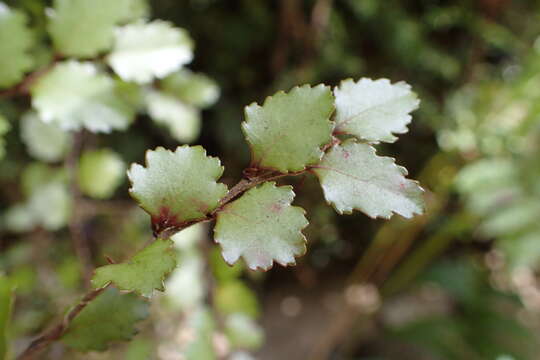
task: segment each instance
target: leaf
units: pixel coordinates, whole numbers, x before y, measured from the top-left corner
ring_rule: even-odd
[[[373,218],[379,217],[390,218],[393,212],[408,218],[423,212],[422,188],[414,181],[406,179],[407,172],[405,168],[396,165],[393,158],[377,156],[374,148],[366,144],[349,140],[340,145],[336,145],[324,156],[320,165],[315,166],[314,170],[320,181],[326,200],[333,205],[340,214],[351,213],[353,209],[359,210]]]
[[[13,310],[14,296],[15,298],[14,290],[15,290],[13,285],[9,278],[4,275],[0,276],[0,360],[8,359],[9,349],[9,333],[12,310]]]
[[[201,308],[196,311],[190,312],[187,317],[187,326],[194,338],[190,339],[184,350],[182,352],[181,358],[185,360],[213,360],[217,359],[213,343],[213,337],[216,325],[211,313],[207,308]]]
[[[176,97],[187,104],[201,108],[205,108],[214,104],[219,97],[220,91],[218,85],[211,79],[204,74],[194,73],[186,69],[183,69],[178,72],[172,74],[168,76],[161,81],[160,86],[164,92]]]
[[[256,296],[252,290],[239,280],[232,280],[218,285],[215,290],[215,306],[221,315],[228,315],[240,313],[253,318],[259,317],[260,312],[259,305]]]
[[[146,14],[145,4],[139,0],[55,0],[53,10],[51,14],[48,29],[56,49],[64,55],[75,57],[94,57],[112,46],[114,29],[115,25],[121,22],[135,19]]]
[[[336,109],[335,119],[336,125],[335,132],[353,135],[360,139],[375,143],[380,141],[387,142],[394,142],[398,138],[392,134],[402,134],[408,131],[407,126],[411,120],[410,112],[418,108],[419,102],[415,93],[410,90],[410,86],[402,81],[392,85],[388,79],[371,80],[367,78],[363,78],[356,82],[350,79],[341,82],[340,86],[334,89]]]
[[[0,115],[0,161],[5,155],[5,141],[3,137],[11,128],[10,124],[9,123],[5,117],[1,114]]]
[[[202,219],[217,207],[221,198],[227,193],[226,185],[215,182],[222,174],[224,169],[220,164],[219,159],[207,156],[205,150],[200,146],[180,146],[173,152],[160,147],[146,153],[146,168],[138,164],[133,164],[127,173],[132,185],[129,192],[139,203],[141,207],[151,215],[153,230],[158,233],[169,228],[188,222]]]
[[[47,230],[53,231],[58,230],[66,225],[71,215],[72,204],[70,195],[66,185],[60,182],[52,182],[43,185],[33,193],[28,202],[28,210],[32,215],[36,224],[41,226]]]
[[[172,137],[180,142],[187,143],[193,142],[199,135],[201,127],[201,121],[199,112],[191,106],[185,104],[172,96],[156,91],[149,91],[145,97],[149,116],[157,123],[166,126],[169,130]]]
[[[130,340],[137,332],[134,325],[148,316],[148,303],[133,294],[123,294],[113,288],[108,288],[101,294],[88,304],[71,323],[62,339],[65,344],[79,351],[103,351],[107,349],[108,345],[114,342]]]
[[[225,332],[231,344],[235,348],[239,348],[255,350],[261,346],[264,340],[264,333],[260,326],[251,318],[241,313],[236,313],[228,316],[225,321]]]
[[[64,156],[70,145],[70,139],[69,134],[62,130],[55,124],[42,122],[34,112],[29,112],[21,117],[21,137],[27,148],[28,153],[35,158],[47,162],[55,162],[61,160]]]
[[[99,71],[93,63],[85,62],[67,61],[58,64],[49,72],[40,78],[32,88],[32,103],[39,116],[44,122],[58,124],[63,130],[78,130],[84,127],[93,132],[109,132],[113,130],[123,130],[127,128],[131,121],[134,114],[132,109],[117,96],[115,82],[107,75]]]
[[[248,190],[242,197],[228,204],[218,213],[215,229],[215,241],[222,246],[222,253],[226,262],[232,265],[242,256],[249,268],[255,270],[259,268],[265,270],[269,269],[274,261],[284,266],[295,264],[295,256],[303,255],[306,251],[305,238],[301,231],[309,224],[304,215],[304,209],[290,205],[295,195],[291,186],[276,187],[275,182],[267,182],[258,187]]]
[[[242,128],[252,151],[252,165],[261,168],[270,168],[283,172],[303,170],[308,165],[318,163],[323,153],[320,148],[331,141],[332,123],[328,120],[333,110],[333,97],[329,88],[321,84],[312,88],[307,85],[293,88],[289,93],[279,92],[273,96],[266,99],[262,107],[254,103],[245,108],[246,121],[242,123]]]
[[[178,28],[167,22],[158,20],[149,23],[139,22],[116,29],[115,34],[115,45],[107,60],[109,64],[118,75],[125,81],[133,81],[139,83],[149,83],[155,78],[162,78],[175,71],[191,61],[193,57],[193,43],[185,30]]]
[[[164,291],[163,282],[165,278],[176,266],[176,255],[171,246],[174,243],[168,239],[158,239],[132,257],[128,262],[121,264],[113,264],[100,267],[96,269],[92,281],[93,286],[96,288],[102,287],[112,282],[121,290],[134,291],[146,297],[151,297],[154,290]]]
[[[110,149],[98,149],[100,150],[85,151],[81,157],[78,170],[78,181],[80,189],[86,195],[99,199],[106,199],[111,197],[124,178],[125,174],[125,165],[120,156]]]
[[[33,34],[27,26],[27,16],[22,12],[10,8],[0,1],[0,88],[8,87],[16,84],[23,79],[24,73],[32,69],[34,62],[29,53],[34,44]]]

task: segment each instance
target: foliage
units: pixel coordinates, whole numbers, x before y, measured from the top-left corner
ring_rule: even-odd
[[[497,1],[326,1],[152,1],[152,11],[146,0],[3,0],[0,6],[0,248],[2,344],[8,344],[7,358],[118,359],[384,358],[389,359],[536,359],[538,344],[538,224],[538,100],[538,3]],[[297,266],[264,272],[275,263]]]

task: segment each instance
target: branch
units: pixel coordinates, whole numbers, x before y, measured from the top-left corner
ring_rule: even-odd
[[[21,82],[10,88],[0,91],[0,98],[6,98],[18,96],[27,95],[30,91],[30,89],[35,82],[40,78],[51,70],[57,62],[63,58],[60,56],[55,56],[51,62],[51,63],[42,68],[35,71],[27,75]]]
[[[28,360],[32,359],[51,344],[61,338],[69,327],[74,318],[79,315],[82,310],[93,300],[105,290],[109,285],[104,287],[92,290],[85,295],[78,304],[67,313],[62,322],[43,334],[35,340],[30,343],[26,350],[17,357],[17,360]]]

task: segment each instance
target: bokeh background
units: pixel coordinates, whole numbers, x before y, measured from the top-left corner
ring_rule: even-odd
[[[242,134],[243,106],[303,83],[337,85],[341,79],[367,77],[408,82],[422,101],[408,132],[395,143],[378,147],[380,152],[392,156],[426,189],[427,214],[411,219],[372,220],[360,213],[340,217],[325,203],[315,178],[294,179],[297,203],[309,211],[308,251],[295,267],[275,267],[267,273],[252,273],[239,266],[227,268],[211,240],[211,225],[195,227],[176,236],[180,268],[167,279],[167,291],[153,298],[149,317],[139,325],[140,332],[130,344],[116,344],[104,353],[78,353],[58,342],[42,359],[243,359],[534,360],[540,357],[540,292],[537,269],[540,264],[540,47],[540,5],[539,1],[479,0],[385,0],[152,0],[150,18],[163,19],[187,30],[195,44],[194,59],[186,68],[206,75],[218,100],[201,110],[201,130],[186,141],[204,146],[211,155],[220,157],[226,169],[223,181],[234,185],[249,160],[249,151]],[[85,291],[88,269],[107,263],[105,255],[121,261],[143,246],[151,236],[148,218],[129,197],[125,165],[143,160],[145,150],[159,146],[173,149],[182,142],[142,112],[128,130],[96,135],[85,131],[76,134],[77,156],[67,149],[65,157],[48,161],[27,146],[20,120],[30,107],[28,96],[2,96],[0,109],[11,129],[4,134],[5,155],[0,162],[0,269],[17,289],[9,335],[13,354],[19,352]],[[99,183],[108,171],[121,174],[115,191],[98,199],[67,191],[65,198],[46,197],[37,208],[60,221],[52,227],[27,222],[28,215],[16,206],[27,201],[30,192],[70,167],[82,152],[96,150],[115,153],[108,166],[87,159],[82,182]],[[24,11],[39,35],[34,49],[40,64],[46,65],[52,56],[45,49],[50,42],[43,30],[49,1],[31,0],[6,1],[8,5]],[[196,336],[213,322],[211,336],[193,346]],[[214,311],[201,313],[204,303]]]

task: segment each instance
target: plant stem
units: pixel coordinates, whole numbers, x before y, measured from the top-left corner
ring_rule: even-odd
[[[32,359],[51,344],[61,338],[69,327],[74,318],[93,300],[105,290],[109,285],[104,287],[92,290],[85,295],[78,304],[67,313],[62,322],[48,331],[47,331],[39,337],[30,343],[26,350],[17,357],[17,360],[28,360]]]

